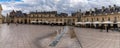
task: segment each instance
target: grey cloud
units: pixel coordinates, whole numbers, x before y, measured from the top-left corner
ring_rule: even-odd
[[[36,11],[34,10],[42,11],[46,10],[47,11],[57,10],[59,12],[63,12],[70,13],[78,11],[79,9],[83,9],[81,10],[84,11],[91,9],[92,8],[98,7],[96,8],[101,8],[101,6],[106,6],[107,7],[109,5],[114,5],[112,4],[120,5],[120,1],[118,0],[78,0],[78,1],[79,2],[75,2],[73,1],[77,1],[77,0],[57,0],[59,1],[53,0],[24,0],[21,2],[17,2],[13,3],[9,2],[5,3],[0,3],[9,8],[13,7],[15,9],[19,9],[23,11],[23,12]],[[12,9],[9,10],[7,9],[2,8],[4,9],[3,14],[7,13],[7,11],[5,10],[11,11]]]

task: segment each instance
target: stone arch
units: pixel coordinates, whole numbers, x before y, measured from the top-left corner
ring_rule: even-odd
[[[23,22],[21,19],[20,21],[21,25]]]
[[[37,24],[39,24],[38,21],[40,20],[36,19]]]
[[[16,23],[19,23],[19,20],[17,19]]]

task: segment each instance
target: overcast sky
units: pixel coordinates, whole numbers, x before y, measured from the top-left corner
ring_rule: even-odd
[[[71,13],[76,11],[80,9],[82,9],[82,11],[89,10],[91,8],[96,8],[94,7],[101,8],[101,6],[106,6],[107,8],[108,5],[112,5],[116,4],[116,5],[120,6],[120,0],[0,0],[0,4],[2,5],[3,9],[2,14],[5,15],[7,14],[5,13],[8,13],[12,10],[21,10],[26,13],[29,13],[31,11],[37,11],[35,10],[42,11],[55,11],[62,12]]]

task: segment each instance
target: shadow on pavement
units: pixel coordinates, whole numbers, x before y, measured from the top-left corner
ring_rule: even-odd
[[[49,37],[55,34],[55,32],[48,34],[44,36],[36,38],[33,42],[38,48],[45,48],[41,46],[39,41],[42,39]]]

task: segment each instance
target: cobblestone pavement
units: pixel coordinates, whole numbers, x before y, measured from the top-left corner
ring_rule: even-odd
[[[84,48],[120,48],[120,32],[112,31],[109,30],[108,34],[105,29],[104,31],[103,29],[103,32],[100,32],[100,29],[96,29],[84,28],[75,28],[76,33],[79,38],[80,41],[83,47]]]
[[[40,48],[40,45],[36,42],[40,39],[39,38],[47,35],[54,32],[54,31],[59,29],[62,28],[58,26],[54,27],[42,25],[24,25],[18,24],[20,25],[10,24],[9,26],[5,24],[1,24],[0,27],[0,48]]]

